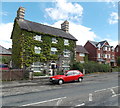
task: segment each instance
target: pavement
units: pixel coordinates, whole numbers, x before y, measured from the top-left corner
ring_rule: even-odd
[[[1,85],[0,86],[0,87],[5,88],[18,87],[27,86],[31,86],[38,85],[39,83],[39,87],[41,85],[42,86],[43,85],[47,85],[49,82],[49,77],[52,77],[50,76],[37,76],[39,77],[36,76],[32,79],[34,80],[27,80],[13,81],[2,81]],[[92,77],[95,78],[93,77],[97,77],[101,75],[105,74],[107,73],[93,73],[91,74],[86,74],[84,77],[86,78],[91,77],[90,81],[91,79],[92,81]]]

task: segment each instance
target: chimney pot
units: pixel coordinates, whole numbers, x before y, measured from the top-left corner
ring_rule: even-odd
[[[68,33],[69,31],[69,22],[67,20],[65,21],[61,24],[61,29],[66,32]]]
[[[24,19],[25,12],[25,8],[23,7],[19,7],[18,11],[17,12],[17,19],[23,21]]]

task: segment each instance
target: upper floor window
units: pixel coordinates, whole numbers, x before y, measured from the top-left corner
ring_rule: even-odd
[[[100,58],[100,53],[98,53],[98,58]]]
[[[64,53],[64,57],[69,57],[70,55],[70,51],[67,49],[66,49],[62,52]]]
[[[112,49],[112,52],[114,52],[114,48],[112,47],[111,51]]]
[[[55,38],[52,38],[52,43],[57,43],[59,41]]]
[[[119,52],[118,47],[116,48],[116,52]]]
[[[79,53],[79,56],[84,57],[85,57],[85,54],[83,53]]]
[[[109,53],[107,56],[107,58],[110,58],[111,57]]]
[[[97,48],[98,46],[98,50],[100,50],[100,44],[98,44]]]
[[[34,38],[35,40],[42,41],[41,38],[41,36],[40,35],[36,35]]]
[[[41,52],[41,48],[36,46],[34,48],[36,54],[40,54]]]
[[[69,41],[70,40],[64,39],[64,45],[69,45]]]
[[[53,47],[51,47],[51,54],[56,54],[57,50],[57,48]]]
[[[116,56],[112,55],[112,59],[116,58],[114,57]]]
[[[104,47],[103,50],[106,51],[107,51],[107,47]]]
[[[103,57],[106,58],[107,58],[107,54],[103,54]]]

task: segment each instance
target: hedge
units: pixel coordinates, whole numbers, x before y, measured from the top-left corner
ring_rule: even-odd
[[[101,72],[110,72],[111,68],[108,64],[100,64],[93,61],[88,61],[90,62],[84,63],[74,62],[72,66],[71,64],[71,69],[78,70],[80,70],[82,73],[84,68],[86,71],[86,73]]]

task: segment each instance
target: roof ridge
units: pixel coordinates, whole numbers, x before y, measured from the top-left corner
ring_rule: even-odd
[[[52,28],[61,30],[63,32],[67,33],[68,35],[68,33],[59,28],[51,26],[45,24],[39,23],[32,21],[24,19],[26,21],[33,23],[40,24],[44,26],[46,26]],[[70,33],[69,32],[69,34],[70,34]]]

